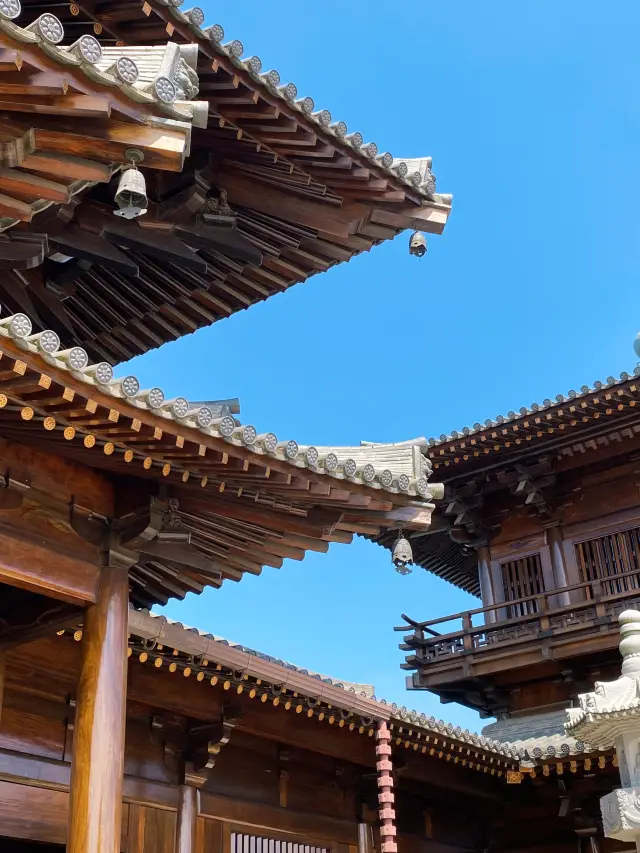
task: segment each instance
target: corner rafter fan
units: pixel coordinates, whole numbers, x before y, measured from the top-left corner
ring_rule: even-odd
[[[114,215],[131,220],[147,213],[148,201],[146,191],[146,182],[143,174],[138,170],[137,166],[144,158],[143,152],[132,149],[128,149],[125,153],[125,157],[131,163],[131,167],[122,172],[115,196],[115,200],[119,209],[114,211]]]

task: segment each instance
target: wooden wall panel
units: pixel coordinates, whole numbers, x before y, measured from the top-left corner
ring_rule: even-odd
[[[63,759],[65,738],[65,727],[62,721],[8,707],[4,707],[0,724],[0,748],[29,754],[44,758]],[[38,706],[34,702],[34,709]]]
[[[0,781],[0,825],[4,834],[10,837],[60,844],[65,843],[68,800],[68,793]]]
[[[230,833],[229,827],[220,821],[198,817],[196,825],[195,850],[194,853],[230,853],[229,845]]]
[[[176,816],[174,812],[132,804],[129,808],[126,853],[173,853],[174,848],[176,825]]]
[[[66,791],[54,790],[4,781],[0,781],[0,828],[2,835],[34,841],[58,844],[64,844],[66,840],[69,795]],[[129,819],[129,804],[123,804],[122,839],[122,849],[126,851],[126,843]]]
[[[177,783],[177,770],[165,764],[162,746],[161,735],[156,735],[157,739],[152,739],[150,728],[150,722],[151,710],[146,720],[127,720],[125,759],[125,775],[162,782]]]
[[[218,819],[236,825],[274,832],[279,831],[293,834],[318,844],[344,843],[349,844],[357,843],[357,824],[355,819],[347,820],[315,814],[311,812],[300,812],[292,809],[247,802],[202,791],[200,812],[203,817]]]

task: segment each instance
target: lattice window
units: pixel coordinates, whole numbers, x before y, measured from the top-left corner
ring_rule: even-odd
[[[544,592],[544,585],[540,555],[539,552],[526,557],[501,563],[501,568],[505,601],[512,601]],[[507,618],[515,618],[532,614],[537,612],[538,608],[536,599],[507,607]]]
[[[640,569],[640,526],[630,529],[580,542],[574,545],[576,557],[582,581],[602,581],[602,591],[604,595],[614,595],[640,588],[638,573]],[[626,575],[630,577],[619,577],[612,580],[606,580],[614,575]],[[592,588],[586,588],[587,598],[592,596]]]
[[[321,847],[289,841],[281,839],[257,836],[243,833],[231,832],[231,853],[331,853],[330,849]]]

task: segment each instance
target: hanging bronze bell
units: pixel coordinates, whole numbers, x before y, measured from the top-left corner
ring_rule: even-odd
[[[415,231],[411,236],[409,240],[409,254],[421,258],[427,253],[427,243],[425,235],[421,232]]]
[[[392,561],[397,571],[401,574],[409,574],[411,571],[407,564],[413,562],[413,554],[410,542],[401,534],[394,543],[392,551]]]

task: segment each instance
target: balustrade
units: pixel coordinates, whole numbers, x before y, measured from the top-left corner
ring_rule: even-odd
[[[625,609],[640,607],[640,570],[608,575],[605,581],[599,578],[559,589],[548,590],[509,601],[508,619],[501,619],[499,611],[506,612],[504,603],[491,604],[481,608],[420,622],[403,615],[406,624],[394,630],[405,632],[412,627],[413,633],[405,635],[403,648],[414,653],[408,658],[407,669],[415,668],[414,663],[421,667],[464,654],[494,651],[501,647],[587,629],[592,626],[599,631],[610,622],[612,632],[616,631],[616,617]],[[460,627],[440,634],[434,627],[448,623],[458,623]],[[569,599],[583,599],[567,605]]]

